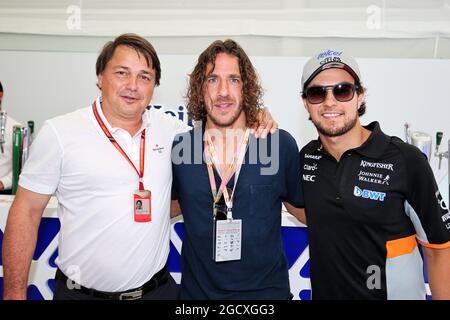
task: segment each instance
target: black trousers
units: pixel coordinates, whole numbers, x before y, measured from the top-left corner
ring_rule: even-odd
[[[178,287],[176,283],[169,273],[169,278],[166,283],[148,292],[142,296],[141,300],[176,300],[178,296]],[[56,280],[54,293],[53,300],[104,300],[104,299],[87,295],[83,293],[73,289],[69,289],[67,286],[67,282],[62,279],[58,278]]]

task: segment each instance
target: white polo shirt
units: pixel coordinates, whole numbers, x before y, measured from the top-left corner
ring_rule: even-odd
[[[170,221],[170,210],[172,175],[171,153],[172,143],[176,134],[187,131],[191,128],[179,120],[158,110],[146,111],[143,116],[143,126],[133,138],[127,131],[120,128],[112,128],[104,116],[97,98],[98,112],[111,133],[138,169],[141,131],[146,128],[144,187],[152,192],[152,221],[144,223],[135,222],[133,214],[133,193],[138,187],[138,174],[107,138],[95,119],[91,106],[46,121],[33,143],[31,147],[29,157],[22,171],[19,182],[20,186],[34,192],[51,195],[55,193],[59,203],[57,211],[61,223],[58,252],[57,265],[67,276],[86,287],[109,292],[122,291],[138,287],[147,281],[166,264],[169,251]]]
[[[13,142],[13,126],[18,125],[22,125],[12,118],[8,116],[7,117],[5,131],[5,136],[4,153],[0,153],[0,180],[3,184],[5,189],[12,189],[12,152],[13,146],[12,148]]]

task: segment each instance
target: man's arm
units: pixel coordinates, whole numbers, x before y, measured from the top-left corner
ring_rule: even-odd
[[[178,200],[172,200],[171,203],[171,208],[170,217],[173,218],[179,215],[181,215],[181,209]]]
[[[441,299],[449,300],[450,298],[450,248],[437,249],[428,247],[423,247],[424,249],[426,259],[428,274],[428,278],[433,300],[443,300]]]
[[[298,208],[294,206],[287,202],[283,202],[284,206],[286,207],[287,211],[295,217],[302,223],[306,225],[307,225],[307,222],[304,208]]]
[[[36,246],[38,229],[43,212],[51,196],[36,193],[23,188],[19,187],[14,201],[9,212],[3,242],[3,261],[4,283],[4,299],[26,299],[27,295],[27,291],[28,275],[33,254]]]

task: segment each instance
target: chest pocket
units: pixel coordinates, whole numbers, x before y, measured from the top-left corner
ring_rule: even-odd
[[[274,187],[271,185],[250,185],[250,216],[257,218],[266,218],[271,214],[273,205],[276,204],[276,197]]]

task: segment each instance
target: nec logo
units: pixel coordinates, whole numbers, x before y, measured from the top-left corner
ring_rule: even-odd
[[[355,185],[353,194],[357,197],[360,197],[373,200],[380,201],[384,201],[386,194],[387,193],[375,191],[365,189],[361,189]]]
[[[306,181],[315,182],[315,177],[317,176],[313,175],[303,174],[303,180]]]

